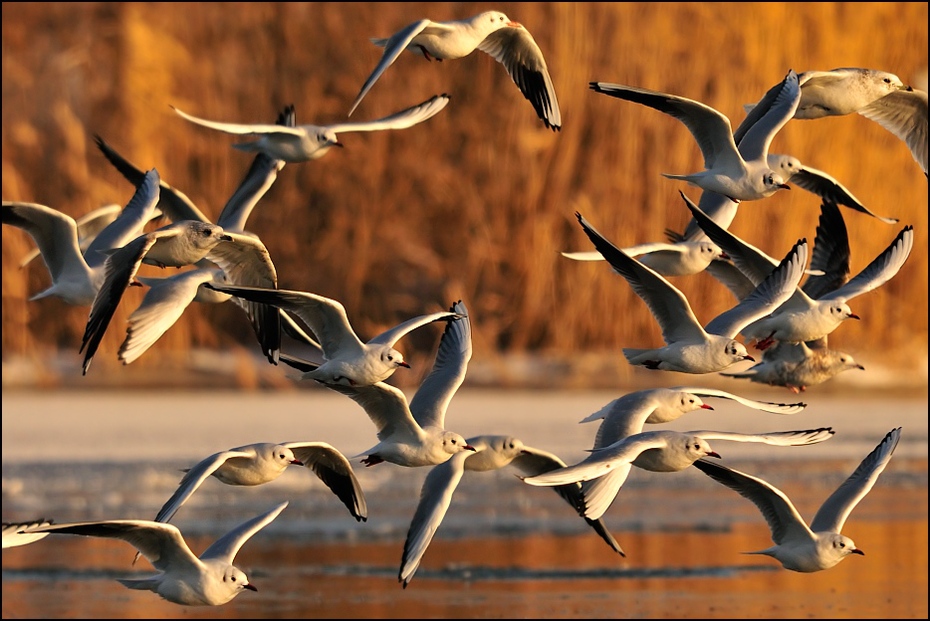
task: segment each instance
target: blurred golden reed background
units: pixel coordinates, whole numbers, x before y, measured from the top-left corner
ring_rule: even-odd
[[[593,250],[573,215],[576,210],[619,246],[664,240],[663,229],[683,230],[689,215],[677,191],[698,200],[700,191],[660,175],[700,170],[703,158],[683,124],[655,110],[592,93],[588,81],[618,82],[682,95],[714,106],[739,124],[745,103],[753,102],[788,72],[858,66],[891,71],[908,84],[927,69],[927,2],[923,3],[312,3],[3,3],[2,198],[45,204],[77,217],[106,203],[127,203],[134,190],[101,155],[92,138],[97,133],[142,169],[157,168],[163,180],[186,193],[206,214],[215,218],[253,159],[231,147],[237,138],[190,124],[173,113],[170,105],[207,119],[236,122],[271,122],[286,104],[295,104],[298,123],[339,123],[383,51],[369,42],[420,18],[457,20],[494,7],[531,31],[547,59],[563,114],[562,132],[547,131],[499,63],[481,52],[440,64],[406,53],[383,75],[350,120],[377,119],[441,93],[451,94],[451,104],[435,118],[407,130],[340,134],[346,146],[314,162],[287,165],[247,224],[262,238],[278,268],[279,287],[311,291],[341,300],[363,339],[413,315],[440,310],[463,298],[472,315],[476,362],[523,354],[564,362],[563,372],[589,377],[607,370],[622,381],[633,373],[619,348],[659,346],[662,335],[644,303],[605,263],[579,263],[560,257],[560,250]],[[927,375],[927,180],[903,143],[872,121],[854,116],[790,122],[773,140],[772,153],[789,153],[838,179],[874,212],[901,219],[891,226],[844,208],[855,274],[883,250],[906,223],[915,226],[916,244],[905,266],[892,281],[852,302],[862,321],[845,322],[831,337],[830,346],[853,354],[861,363]],[[58,352],[74,358],[74,375],[88,310],[52,300],[26,301],[49,283],[41,262],[20,271],[18,261],[33,246],[28,234],[3,226],[3,357],[41,362]],[[128,317],[144,293],[132,289],[120,305],[88,375],[111,377],[177,363],[190,347],[230,350],[250,361],[259,351],[245,315],[231,305],[194,305],[140,360],[123,369],[116,357]],[[798,187],[742,206],[730,230],[779,259],[801,236],[813,240],[821,203]],[[675,279],[703,323],[735,303],[731,294],[708,274]],[[409,334],[398,346],[412,362],[430,361],[441,329]],[[588,356],[605,362],[583,369]]]

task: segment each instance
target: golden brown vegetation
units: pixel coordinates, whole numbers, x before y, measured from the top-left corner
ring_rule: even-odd
[[[662,240],[665,227],[682,230],[688,219],[678,189],[697,200],[699,191],[659,175],[700,170],[701,155],[684,125],[654,110],[592,93],[587,82],[597,80],[641,86],[694,98],[725,112],[738,124],[743,104],[755,101],[787,72],[857,65],[891,71],[907,82],[927,65],[927,3],[837,3],[355,3],[97,3],[3,4],[3,199],[44,203],[76,217],[109,202],[126,203],[134,190],[106,161],[92,142],[97,133],[142,169],[156,167],[164,180],[188,194],[205,213],[215,218],[252,159],[231,147],[234,137],[195,126],[172,114],[170,104],[201,117],[236,122],[270,122],[284,105],[295,103],[299,124],[343,121],[357,90],[382,53],[369,42],[419,18],[458,19],[495,7],[528,26],[547,58],[564,116],[562,132],[547,131],[498,63],[483,53],[437,64],[407,53],[394,64],[363,101],[351,120],[375,119],[446,91],[453,99],[445,111],[423,124],[404,131],[343,134],[346,148],[317,161],[287,166],[250,218],[249,227],[263,239],[276,263],[281,287],[311,291],[342,300],[360,335],[370,335],[402,319],[465,300],[473,316],[476,359],[521,352],[570,359],[584,352],[611,355],[623,372],[619,348],[661,345],[661,334],[641,299],[603,263],[577,263],[560,257],[559,251],[592,249],[574,217],[576,209],[618,245]],[[905,223],[915,225],[916,248],[900,274],[883,288],[854,300],[862,322],[847,322],[831,338],[831,345],[878,363],[925,370],[927,347],[927,182],[904,144],[872,121],[855,116],[789,123],[771,146],[839,179],[872,210],[902,220],[890,226],[844,208],[856,272],[884,249]],[[3,229],[3,355],[44,357],[53,349],[77,351],[88,312],[51,299],[27,302],[48,280],[40,262],[20,272],[17,261],[33,246],[27,235],[6,225]],[[742,207],[730,230],[779,258],[797,238],[815,236],[819,199],[797,188]],[[192,308],[135,366],[146,367],[189,346],[257,350],[245,315],[229,306]],[[703,322],[732,305],[733,297],[708,274],[676,280]],[[127,316],[142,297],[132,290],[115,316],[94,365],[97,372],[114,367]],[[439,328],[405,338],[407,357],[430,357]]]

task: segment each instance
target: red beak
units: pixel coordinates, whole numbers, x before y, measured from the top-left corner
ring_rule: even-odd
[[[701,409],[713,410],[715,409],[711,406],[707,404],[702,404],[701,407]]]

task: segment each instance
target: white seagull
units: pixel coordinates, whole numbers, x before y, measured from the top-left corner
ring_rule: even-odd
[[[512,79],[548,128],[558,132],[562,123],[557,98],[544,56],[532,35],[524,26],[498,11],[488,11],[463,20],[440,22],[424,19],[412,23],[385,39],[371,39],[375,45],[385,48],[382,56],[374,70],[362,86],[349,111],[349,117],[377,80],[405,49],[424,56],[428,60],[458,59],[467,56],[477,49],[486,53],[503,65]]]
[[[737,142],[728,118],[717,110],[700,102],[670,94],[635,87],[603,82],[591,82],[589,87],[596,92],[648,106],[665,113],[681,121],[691,132],[702,152],[705,170],[684,175],[662,174],[667,178],[685,181],[695,186],[721,194],[735,201],[764,199],[780,189],[790,189],[783,175],[770,167],[767,158],[770,144],[774,136],[790,119],[794,113],[800,98],[797,73],[789,71],[782,83],[777,99],[761,118],[750,127],[744,137]]]
[[[721,372],[723,376],[745,379],[757,383],[785,387],[795,394],[806,391],[807,387],[820,384],[845,371],[854,369],[865,370],[864,366],[858,363],[850,354],[823,346],[810,347],[806,342],[793,343],[781,340],[765,350],[761,361],[746,370],[735,372]]]
[[[149,287],[139,307],[129,317],[126,337],[119,350],[118,357],[124,364],[132,363],[148,350],[166,331],[172,327],[192,302],[221,303],[231,300],[247,314],[264,353],[270,362],[276,363],[281,341],[281,321],[289,321],[284,311],[244,300],[206,288],[205,283],[274,287],[277,283],[276,271],[268,256],[260,251],[242,254],[222,262],[223,268],[218,268],[216,263],[205,259],[197,263],[200,267],[168,277],[141,277],[136,280]],[[228,200],[216,222],[226,233],[238,233],[255,237],[245,229],[246,222],[257,203],[271,187],[285,163],[259,152],[239,185]],[[173,220],[194,220],[211,223],[186,195],[161,180],[159,206]],[[98,136],[97,144],[106,157],[128,181],[135,184],[143,173]],[[286,110],[278,117],[277,123],[293,125],[295,117]]]
[[[653,242],[640,244],[620,249],[629,256],[633,257],[659,274],[666,277],[693,275],[702,272],[715,260],[727,258],[724,252],[714,243],[706,239],[692,241],[680,239],[670,242]],[[567,258],[579,261],[605,261],[603,254],[596,251],[564,252],[560,253]]]
[[[216,263],[228,273],[236,269],[247,269],[251,266],[261,264],[266,267],[265,274],[274,274],[273,265],[263,244],[256,238],[246,235],[225,232],[217,225],[192,220],[172,223],[155,231],[141,235],[121,248],[111,251],[105,262],[105,279],[93,302],[79,352],[86,351],[83,366],[83,375],[87,371],[113,315],[125,291],[133,282],[134,277],[143,262],[161,267],[185,267],[206,258]]]
[[[704,460],[697,460],[694,465],[703,472],[756,504],[769,526],[775,545],[767,549],[746,553],[766,555],[775,558],[785,569],[807,573],[830,569],[851,554],[865,555],[863,551],[857,548],[853,540],[840,533],[851,512],[867,495],[889,462],[900,439],[901,426],[891,430],[863,460],[856,469],[823,504],[817,512],[809,527],[784,493],[762,479]]]
[[[157,170],[153,169],[145,173],[132,198],[116,219],[96,235],[83,254],[80,248],[77,223],[73,218],[47,206],[31,203],[2,201],[2,222],[23,229],[33,238],[48,269],[52,285],[29,299],[34,300],[54,296],[72,305],[91,305],[105,278],[105,251],[122,246],[143,232],[144,227],[154,216],[159,193],[158,188],[159,178]]]
[[[371,448],[355,456],[368,455],[360,461],[368,467],[387,461],[405,467],[431,466],[444,462],[457,453],[476,450],[459,434],[445,429],[445,416],[449,403],[464,380],[472,351],[470,323],[464,303],[459,301],[452,305],[431,372],[424,380],[409,403],[402,390],[381,381],[368,385],[325,384],[330,388],[349,397],[361,406],[375,425],[379,442]]]
[[[466,452],[458,453],[445,462],[433,467],[425,479],[420,494],[420,499],[406,537],[398,577],[405,589],[419,566],[428,546],[439,527],[451,503],[452,497],[465,471],[486,472],[512,466],[527,476],[544,473],[567,465],[559,457],[546,451],[527,446],[518,438],[502,435],[483,435],[469,438],[468,443],[475,449],[474,453]],[[577,512],[583,505],[580,484],[568,484],[552,488]],[[626,555],[601,520],[584,519],[616,553]]]
[[[735,340],[735,336],[748,324],[768,314],[792,294],[803,274],[807,256],[807,243],[803,240],[796,243],[777,269],[748,296],[731,309],[719,315],[702,328],[684,295],[659,274],[624,253],[598,233],[577,211],[576,216],[585,232],[613,269],[627,280],[633,289],[646,303],[662,330],[665,347],[652,349],[623,348],[623,352],[629,363],[655,370],[667,370],[698,374],[720,371],[742,360],[754,361],[743,344]]]
[[[341,452],[326,442],[299,442],[269,443],[255,443],[215,453],[205,458],[186,471],[176,491],[161,508],[155,518],[155,522],[169,522],[177,511],[208,477],[212,476],[227,485],[244,486],[260,485],[276,480],[290,464],[308,467],[340,499],[357,521],[367,521],[367,504],[360,485],[348,460]]]
[[[315,294],[302,291],[214,284],[205,285],[209,288],[254,302],[271,305],[291,312],[301,319],[313,332],[323,349],[324,362],[317,368],[303,373],[302,379],[312,379],[330,386],[337,384],[360,387],[383,381],[392,375],[398,367],[410,368],[402,354],[392,347],[396,342],[410,331],[436,321],[459,317],[456,312],[437,312],[414,317],[382,333],[365,343],[361,341],[349,323],[344,306],[336,300]]]
[[[185,606],[215,606],[227,603],[245,589],[257,591],[243,571],[233,565],[236,554],[249,539],[278,516],[289,503],[285,502],[267,512],[244,522],[214,542],[198,557],[190,550],[181,533],[174,525],[143,520],[111,520],[58,524],[36,528],[33,532],[42,532],[122,539],[136,547],[152,564],[159,573],[141,578],[117,579],[121,584],[131,589],[152,591],[168,601]]]
[[[897,274],[908,257],[913,246],[913,226],[906,225],[887,248],[856,276],[840,286],[813,298],[801,288],[797,288],[783,303],[768,314],[744,326],[741,331],[746,338],[756,340],[758,348],[763,350],[775,341],[789,341],[794,343],[820,339],[828,335],[847,319],[860,319],[849,307],[848,301],[880,286]],[[690,210],[707,235],[724,250],[736,266],[750,282],[758,286],[776,266],[774,259],[719,226],[686,199]],[[817,237],[830,244],[828,236],[834,234],[824,226],[826,220],[822,216]]]
[[[277,124],[242,124],[211,121],[190,115],[172,106],[177,115],[195,124],[229,134],[244,136],[258,136],[256,140],[232,145],[237,149],[251,153],[261,152],[272,158],[291,163],[311,161],[321,158],[333,147],[342,147],[343,143],[339,142],[337,134],[341,133],[404,129],[425,121],[437,114],[448,104],[450,97],[444,94],[435,96],[421,103],[381,119],[365,122],[349,122],[326,125],[300,125],[289,127]],[[293,107],[287,110],[293,116]]]
[[[632,465],[654,472],[678,472],[690,466],[699,459],[707,456],[720,457],[709,445],[708,440],[722,440],[761,443],[777,446],[803,446],[828,440],[836,433],[829,428],[753,434],[706,430],[681,432],[667,430],[639,432],[606,445],[596,444],[590,455],[577,464],[523,479],[528,485],[549,486],[591,481],[609,475],[611,484],[600,486],[582,486],[585,502],[584,515],[591,519],[599,519],[611,505],[628,476]]]
[[[47,520],[43,518],[27,522],[2,522],[2,549],[26,545],[42,539],[49,533],[35,533],[31,531],[36,528],[53,524],[53,520]]]
[[[823,71],[807,71],[798,75],[801,92],[800,102],[793,118],[803,120],[846,115],[856,113],[876,122],[905,143],[927,176],[928,144],[928,101],[926,91],[916,89],[904,84],[898,76],[892,73],[866,68],[847,67]],[[744,105],[750,115],[758,104]]]

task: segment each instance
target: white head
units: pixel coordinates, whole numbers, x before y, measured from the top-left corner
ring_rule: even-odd
[[[864,370],[864,368],[861,364],[857,363],[851,355],[843,353],[839,353],[836,357],[836,366],[841,370],[855,369]]]
[[[865,555],[865,553],[856,547],[854,541],[850,538],[838,533],[818,533],[820,536],[820,545],[823,551],[830,557],[835,560],[834,564],[851,554]]]
[[[217,225],[200,221],[192,220],[186,222],[186,227],[190,234],[188,236],[193,246],[198,249],[208,250],[213,248],[218,243],[225,241],[232,241],[232,237],[224,232],[223,228]]]
[[[832,319],[838,324],[843,321],[850,318],[859,320],[861,318],[850,310],[852,309],[846,304],[847,303],[834,301],[829,304],[827,311]]]
[[[779,172],[784,179],[789,179],[796,174],[803,171],[803,165],[798,159],[788,155],[772,155],[770,154],[767,159],[768,164],[773,170]]]
[[[261,455],[267,461],[275,464],[283,471],[288,465],[305,465],[298,459],[290,448],[280,445],[267,444],[262,446]]]
[[[331,129],[324,127],[318,127],[309,133],[310,142],[314,147],[308,157],[309,160],[315,160],[322,157],[333,147],[338,147],[342,148],[343,144],[339,142],[336,133]]]
[[[791,190],[790,186],[785,182],[785,178],[779,173],[774,171],[770,171],[763,174],[762,182],[764,187],[768,190],[772,192],[782,189]]]
[[[706,440],[698,436],[684,436],[683,441],[684,445],[679,447],[684,449],[684,451],[691,463],[705,457],[715,457],[719,459],[720,455],[715,452],[710,446]]]
[[[706,241],[695,242],[697,248],[700,255],[708,260],[708,263],[717,258],[727,258],[723,250],[718,246],[712,242],[704,240]]]
[[[382,363],[393,371],[398,367],[410,368],[410,366],[404,359],[403,355],[398,351],[390,347],[386,347],[381,350],[380,358]]]
[[[244,589],[255,591],[259,590],[255,586],[251,585],[245,573],[233,565],[229,565],[224,572],[222,579],[223,589],[228,592],[228,598],[223,601],[217,602],[217,605],[230,601]]]
[[[746,360],[755,362],[755,359],[751,357],[743,344],[735,340],[730,340],[725,347],[725,353],[735,362]]]
[[[457,433],[449,431],[444,431],[440,436],[443,451],[451,455],[464,451],[470,451],[474,452],[475,448],[469,445],[463,436]]]
[[[498,11],[487,11],[478,15],[473,18],[473,23],[482,29],[486,29],[489,33],[507,26],[518,25],[503,13]]]

